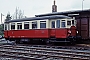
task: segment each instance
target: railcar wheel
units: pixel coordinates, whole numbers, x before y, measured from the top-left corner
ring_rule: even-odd
[[[76,45],[74,44],[76,43],[74,39],[73,38],[70,44],[72,45]]]
[[[48,40],[47,42],[46,40],[46,44],[49,45],[53,45],[53,43]]]
[[[49,39],[47,42],[46,40],[46,44],[50,44],[50,43]]]
[[[50,45],[51,43],[48,39],[46,42],[47,45]]]
[[[18,40],[16,40],[16,44],[19,44],[21,42]]]

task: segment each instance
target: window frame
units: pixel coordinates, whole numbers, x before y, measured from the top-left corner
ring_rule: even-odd
[[[62,28],[60,27],[61,26],[61,20],[58,19],[58,20],[56,20],[56,28]],[[59,22],[59,25],[58,25],[58,22]],[[58,27],[59,26],[59,27]]]
[[[40,29],[45,29],[46,27],[46,21],[40,21]],[[45,27],[41,27],[41,23],[44,23],[45,25]]]
[[[8,24],[5,23],[4,26],[4,30],[8,30]]]
[[[11,30],[11,23],[8,23],[7,27],[8,25],[8,30]]]
[[[62,28],[66,28],[67,24],[66,26],[66,20],[61,20],[61,28]],[[62,24],[64,21],[65,25],[64,27],[62,25]]]
[[[37,21],[32,21],[32,29],[37,29],[38,25],[37,26]],[[36,22],[36,27],[33,28],[33,24],[35,24]]]
[[[53,20],[51,22],[51,28],[54,28],[52,29],[56,28],[55,25],[56,27],[56,22],[57,21]],[[52,26],[52,22],[54,22],[54,27]]]
[[[18,22],[20,23],[17,23],[17,30],[22,30],[22,23]],[[18,27],[19,24],[19,29]],[[21,24],[21,29],[20,27]]]
[[[24,30],[31,29],[29,28],[30,26],[30,22],[24,22],[24,28],[23,26]],[[25,24],[28,24],[28,28],[25,28]]]
[[[72,20],[67,20],[67,26],[71,26],[72,25]],[[68,22],[70,22],[68,23]],[[69,23],[70,23],[70,24]]]
[[[15,29],[15,23],[11,23],[11,30],[16,30]],[[14,29],[12,27],[14,24]]]

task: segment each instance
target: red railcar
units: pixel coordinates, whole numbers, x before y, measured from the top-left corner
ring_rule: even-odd
[[[77,32],[76,29],[76,20],[72,19],[73,18],[66,16],[61,15],[57,16],[52,16],[36,17],[22,19],[12,20],[5,22],[4,27],[5,25],[4,32],[4,37],[7,39],[11,40],[15,40],[17,42],[26,42],[41,41],[47,43],[54,42],[52,43],[57,42],[63,42],[67,43],[67,42],[71,43],[75,42]]]

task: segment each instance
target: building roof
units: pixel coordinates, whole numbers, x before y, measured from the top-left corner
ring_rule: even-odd
[[[15,22],[27,21],[38,20],[51,19],[61,19],[68,18],[72,18],[67,16],[61,15],[52,15],[54,16],[49,16],[37,17],[33,17],[20,19],[10,20],[4,23]]]
[[[77,10],[71,11],[59,12],[48,13],[46,14],[35,15],[36,17],[47,16],[56,15],[60,15],[71,14],[84,12],[90,12],[90,9],[86,9],[88,10]]]

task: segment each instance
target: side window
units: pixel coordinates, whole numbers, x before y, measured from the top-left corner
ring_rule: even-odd
[[[8,30],[10,30],[10,24],[8,24]]]
[[[40,28],[46,28],[46,21],[40,21]]]
[[[56,27],[59,28],[60,28],[60,20],[57,20],[56,23]]]
[[[67,21],[67,25],[71,25],[71,21]]]
[[[11,30],[15,30],[15,23],[11,23]]]
[[[72,20],[72,25],[74,25],[74,20]]]
[[[55,28],[55,21],[52,21],[51,25],[52,23],[51,27],[54,28]]]
[[[37,22],[32,22],[32,29],[36,29],[37,27]]]
[[[7,25],[9,24],[5,24],[4,27],[5,29],[3,30],[7,30]]]
[[[65,20],[62,20],[61,25],[62,28],[66,27],[66,25]]]
[[[17,29],[22,29],[22,23],[17,23]]]
[[[29,29],[29,22],[24,22],[24,29]]]

